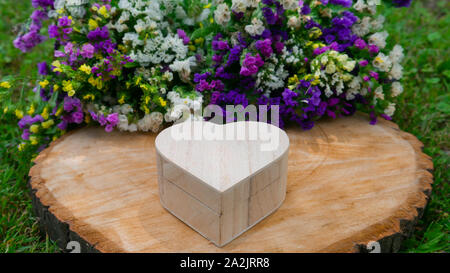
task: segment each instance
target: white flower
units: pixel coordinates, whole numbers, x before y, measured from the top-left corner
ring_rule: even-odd
[[[352,27],[352,32],[357,35],[361,37],[365,36],[366,35],[370,32],[370,26],[371,26],[370,22],[371,18],[369,17],[364,17],[359,24],[354,24]]]
[[[218,5],[216,10],[214,12],[214,18],[217,23],[224,26],[228,23],[231,18],[231,13],[229,8],[227,4],[223,3],[219,5]]]
[[[357,0],[357,1],[353,6],[354,9],[360,12],[362,12],[367,6],[364,1],[365,0]]]
[[[392,93],[392,96],[395,97],[399,95],[403,92],[403,87],[400,82],[396,82],[392,83],[391,89]]]
[[[141,131],[142,131],[146,132],[150,130],[154,132],[158,131],[163,120],[163,115],[159,112],[153,112],[150,114],[146,114],[143,118],[138,121],[137,128]]]
[[[389,57],[380,52],[375,58],[372,63],[374,67],[375,67],[381,70],[381,71],[388,72],[392,66],[392,63]]]
[[[280,1],[282,5],[285,8],[283,9],[290,10],[295,10],[299,5],[298,6],[298,1],[294,0],[282,0]]]
[[[375,30],[379,30],[383,28],[383,24],[385,21],[385,17],[383,15],[379,15],[375,21],[374,19],[371,23],[373,29]]]
[[[391,52],[389,53],[389,57],[393,63],[400,63],[403,59],[404,58],[403,49],[400,45],[395,45]]]
[[[398,80],[402,78],[403,76],[403,68],[399,63],[395,63],[392,67],[391,71],[389,73],[390,78],[392,78]]]
[[[121,131],[127,131],[128,129],[128,119],[126,115],[119,115],[119,123],[117,124],[117,128]]]
[[[130,32],[126,33],[125,34],[122,40],[123,40],[124,45],[125,44],[130,41],[133,48],[144,44],[142,40],[139,39],[139,35],[137,33]]]
[[[236,12],[238,13],[241,12],[245,12],[247,7],[247,0],[232,0],[232,4],[231,9]]]
[[[331,74],[335,73],[336,71],[336,67],[334,62],[332,61],[330,61],[326,67],[326,73]]]
[[[128,131],[131,132],[136,132],[138,128],[137,129],[137,125],[133,123],[134,124],[130,124],[128,127]]]
[[[297,16],[293,16],[289,17],[289,18],[287,23],[289,27],[296,28],[300,27],[301,23],[300,17],[299,19]]]
[[[260,0],[247,0],[247,7],[257,8],[260,2]]]
[[[245,31],[251,35],[252,36],[261,35],[265,29],[263,25],[263,22],[257,18],[253,18],[252,20],[252,24],[250,25],[245,26]]]
[[[383,100],[384,100],[385,96],[384,95],[382,86],[379,86],[379,87],[375,89],[375,98],[377,98]]]
[[[179,73],[181,79],[187,81],[189,78],[191,71],[191,66],[195,66],[195,57],[191,56],[191,57],[182,61],[179,61],[177,60],[170,65],[169,67],[171,70]]]
[[[396,109],[395,107],[395,103],[389,103],[388,107],[384,110],[384,113],[389,116],[391,117],[391,115],[392,117]]]
[[[356,61],[345,61],[347,62],[343,63],[343,67],[346,71],[351,72],[354,68],[356,64]]]
[[[378,32],[374,34],[370,35],[368,40],[370,44],[373,44],[377,46],[381,49],[383,49],[386,45],[386,38],[387,38],[389,34],[388,35],[387,31],[382,31],[384,32]]]

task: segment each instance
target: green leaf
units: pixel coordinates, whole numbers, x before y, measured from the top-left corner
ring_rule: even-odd
[[[431,42],[433,42],[441,39],[442,37],[440,33],[438,32],[433,32],[429,34],[428,33],[427,39]]]
[[[437,110],[442,112],[446,114],[449,114],[450,112],[450,104],[449,104],[445,102],[439,102],[436,106]]]

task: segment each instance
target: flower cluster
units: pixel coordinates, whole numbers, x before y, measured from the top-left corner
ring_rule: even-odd
[[[269,110],[276,105],[280,112],[279,124],[295,123],[305,129],[313,128],[315,121],[325,116],[333,118],[360,110],[370,113],[372,124],[380,116],[390,120],[396,109],[392,99],[404,91],[401,84],[403,51],[401,45],[389,45],[387,32],[383,30],[384,17],[376,13],[378,5],[410,6],[411,0],[274,0],[96,0],[32,0],[34,11],[25,34],[21,33],[13,43],[25,53],[47,38],[54,42],[53,61],[49,63],[42,62],[37,65],[41,77],[34,90],[40,94],[41,101],[33,103],[27,111],[28,115],[18,114],[25,142],[35,145],[49,141],[70,129],[83,124],[94,123],[104,127],[109,132],[115,129],[123,131],[158,131],[164,126],[180,119],[186,106],[193,112],[200,110],[203,104],[216,104],[225,109],[225,105],[265,105]],[[47,37],[42,34],[43,20],[49,20]]]

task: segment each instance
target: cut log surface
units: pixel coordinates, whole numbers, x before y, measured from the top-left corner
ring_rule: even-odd
[[[375,126],[369,125],[367,116],[359,114],[352,117],[321,121],[312,130],[306,131],[291,127],[287,131],[290,141],[286,199],[279,209],[223,248],[217,247],[163,208],[160,201],[157,179],[156,153],[154,145],[156,134],[107,132],[100,128],[88,127],[71,132],[53,143],[38,156],[30,172],[30,184],[34,209],[43,230],[64,249],[69,241],[79,241],[82,252],[366,252],[380,247],[381,252],[395,252],[399,250],[402,240],[409,235],[427,203],[433,181],[431,171],[433,167],[431,159],[421,151],[422,143],[410,134],[403,132],[392,122],[381,121]]]

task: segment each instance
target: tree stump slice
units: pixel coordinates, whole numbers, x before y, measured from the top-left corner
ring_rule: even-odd
[[[290,141],[287,190],[286,199],[279,209],[255,226],[222,248],[217,247],[164,209],[160,204],[157,180],[156,157],[154,143],[156,134],[111,132],[107,133],[101,128],[89,127],[73,131],[54,142],[37,157],[30,173],[30,185],[34,209],[43,230],[64,250],[69,241],[80,241],[82,252],[368,252],[375,241],[381,245],[381,252],[395,252],[399,250],[402,240],[410,234],[414,225],[423,212],[431,192],[433,164],[429,156],[422,153],[422,143],[410,134],[401,131],[394,123],[382,120],[375,126],[369,125],[367,115],[359,114],[352,117],[321,121],[312,130],[304,131],[298,128],[287,128]]]

